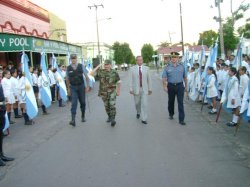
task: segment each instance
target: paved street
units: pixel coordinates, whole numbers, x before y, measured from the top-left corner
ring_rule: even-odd
[[[102,100],[97,96],[98,84],[96,84],[94,90],[88,94],[89,106],[86,112],[87,123],[81,123],[79,109],[77,116],[77,126],[73,128],[67,124],[70,118],[70,105],[60,109],[55,103],[48,111],[52,114],[45,116],[39,115],[35,120],[35,126],[23,126],[23,119],[18,119],[16,124],[12,125],[9,136],[4,139],[4,146],[6,155],[16,157],[15,161],[0,169],[0,187],[7,187],[136,187],[202,187],[207,186],[246,187],[250,186],[250,124],[242,123],[237,136],[234,136],[234,128],[227,127],[224,123],[232,117],[223,112],[219,122],[215,124],[215,116],[208,116],[208,110],[205,105],[202,113],[200,110],[200,104],[185,100],[186,120],[187,126],[180,126],[176,114],[173,121],[168,119],[167,104],[167,94],[163,92],[161,81],[157,73],[152,70],[153,86],[153,95],[149,97],[149,117],[147,125],[142,124],[140,120],[136,119],[136,115],[133,98],[129,93],[128,80],[128,72],[119,72],[122,80],[121,95],[117,100],[117,124],[113,129],[106,121],[107,117],[104,111]]]

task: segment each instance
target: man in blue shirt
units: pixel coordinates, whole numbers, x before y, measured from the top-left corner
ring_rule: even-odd
[[[178,107],[179,117],[179,122],[181,125],[185,125],[184,119],[185,117],[183,101],[184,97],[184,92],[188,91],[187,90],[187,76],[185,70],[185,68],[183,64],[179,63],[179,53],[177,52],[171,52],[171,61],[165,68],[162,75],[163,88],[168,94],[168,103],[169,119],[173,120],[174,112],[175,96],[177,96]],[[185,82],[185,86],[184,88],[184,84]]]

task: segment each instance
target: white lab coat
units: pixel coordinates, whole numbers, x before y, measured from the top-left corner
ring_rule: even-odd
[[[240,82],[239,89],[240,97],[243,98],[244,93],[248,85],[248,81],[249,79],[247,75],[245,74],[243,75],[241,75],[240,78]]]
[[[236,76],[232,76],[234,77],[229,78],[226,85],[222,95],[221,102],[222,103],[227,102],[227,108],[238,108],[236,107],[241,106],[241,100],[239,92],[239,84],[238,80]],[[235,102],[234,104],[231,103],[234,98]],[[226,94],[228,91],[228,97]]]
[[[211,74],[208,81],[207,88],[206,97],[209,98],[217,97],[218,95],[218,91],[215,85],[216,78],[214,74]]]
[[[12,104],[16,102],[14,94],[14,89],[12,83],[12,81],[11,80],[6,78],[7,77],[4,77],[1,82],[5,98],[7,98],[7,102],[5,103],[10,104]]]

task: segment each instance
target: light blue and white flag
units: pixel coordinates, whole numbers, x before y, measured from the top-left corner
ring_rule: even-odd
[[[233,63],[233,67],[235,67],[238,71],[241,65],[242,67],[242,52],[243,38],[243,33],[242,36],[241,36],[239,44],[238,44],[236,56]]]
[[[33,89],[32,85],[32,79],[31,74],[29,70],[28,62],[29,60],[27,55],[26,55],[24,51],[21,58],[21,62],[23,66],[23,68],[25,75],[25,83],[26,105],[27,115],[28,115],[30,119],[32,119],[37,116],[38,112],[38,109],[36,100]]]
[[[90,59],[87,59],[86,66],[85,70],[86,69],[87,70],[87,74],[89,78],[89,85],[92,89],[93,87],[95,82],[95,78],[91,75],[89,73],[93,70],[93,66]]]
[[[57,70],[55,74],[56,76],[57,84],[59,88],[59,90],[60,96],[63,101],[67,101],[68,100],[68,96],[66,86],[62,72],[60,68],[58,67],[56,58],[53,54],[52,60],[52,64],[53,68],[56,68]]]
[[[41,100],[44,106],[47,108],[51,106],[51,102],[52,100],[50,87],[48,74],[47,67],[45,61],[45,54],[43,51],[41,54],[41,59],[40,64],[42,71],[42,75],[41,73],[42,79],[40,91]]]
[[[68,67],[71,63],[70,57],[70,53],[68,52],[66,56],[67,60],[67,65]]]
[[[192,50],[190,64],[192,68],[193,66],[195,61],[194,54],[194,47]]]
[[[6,112],[4,118],[5,116],[5,125],[2,131],[3,132],[4,132],[8,129],[10,125],[7,111]]]

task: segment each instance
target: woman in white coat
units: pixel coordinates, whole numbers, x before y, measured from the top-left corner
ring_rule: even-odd
[[[211,114],[216,114],[217,112],[217,110],[216,99],[218,95],[218,91],[216,87],[216,83],[217,79],[215,72],[216,71],[212,68],[214,67],[208,67],[207,72],[208,76],[209,74],[208,83],[206,85],[206,97],[207,99],[212,101],[212,108],[210,112],[208,113]]]
[[[226,104],[226,108],[234,110],[233,111],[233,117],[231,122],[227,123],[228,126],[236,126],[238,122],[239,116],[239,109],[241,105],[241,100],[239,90],[239,82],[237,77],[236,76],[237,71],[236,68],[232,67],[231,67],[229,71],[229,78],[226,85],[220,102]]]

